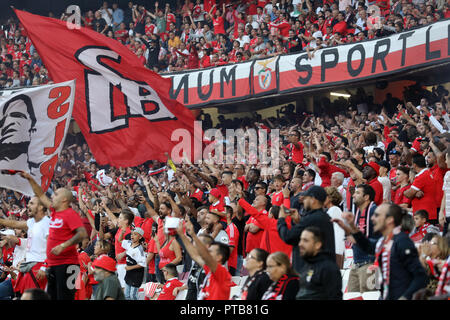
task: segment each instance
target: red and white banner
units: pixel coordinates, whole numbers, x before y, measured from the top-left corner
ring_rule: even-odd
[[[73,116],[80,128],[98,164],[108,164],[118,167],[136,166],[148,160],[167,160],[165,152],[169,153],[179,142],[171,140],[173,131],[177,129],[184,130],[194,139],[194,118],[191,111],[175,100],[169,99],[170,80],[166,80],[154,72],[144,67],[135,54],[117,41],[94,31],[83,27],[75,28],[64,21],[35,15],[19,10],[14,10],[48,70],[51,78],[55,81],[63,81],[76,78],[76,92]]]
[[[321,49],[317,51],[311,60],[305,52],[282,55],[275,58],[260,59],[242,63],[163,75],[172,80],[171,97],[183,103],[190,108],[211,105],[221,102],[239,101],[246,98],[276,93],[294,92],[319,87],[330,87],[343,83],[350,83],[372,78],[395,74],[422,67],[445,62],[450,62],[450,20],[444,20],[419,28],[392,35],[388,37]]]
[[[0,91],[0,170],[22,170],[30,173],[36,182],[40,184],[44,191],[48,189],[57,163],[59,154],[63,146],[65,138],[70,122],[73,109],[75,92],[75,81],[70,81],[62,83],[49,85],[29,89]],[[34,194],[28,182],[17,174],[12,175],[0,173],[0,186],[17,191],[29,196]]]

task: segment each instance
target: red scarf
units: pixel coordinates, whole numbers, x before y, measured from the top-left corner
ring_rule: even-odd
[[[376,254],[375,261],[373,265],[374,268],[380,268],[380,278],[379,279],[380,283],[383,283],[383,299],[386,300],[388,296],[389,283],[390,273],[390,257],[393,241],[394,234],[398,234],[400,231],[400,227],[396,227],[386,238],[382,237],[377,243],[376,248]],[[379,261],[381,255],[381,268],[379,262]]]
[[[449,268],[450,260],[450,256],[446,261],[442,269],[441,274],[439,278],[438,285],[436,289],[435,295],[437,296],[446,294],[450,292],[449,288],[450,284],[450,272]]]

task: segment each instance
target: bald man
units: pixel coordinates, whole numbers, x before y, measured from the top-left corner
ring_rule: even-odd
[[[73,200],[73,196],[70,190],[63,188],[56,189],[50,200],[45,194],[40,185],[37,184],[29,173],[21,172],[21,176],[28,180],[36,196],[45,207],[51,211],[49,231],[47,242],[46,253],[47,257],[46,262],[47,266],[46,273],[48,282],[47,286],[47,290],[52,300],[73,300],[76,292],[75,283],[80,270],[77,250],[76,245],[86,238],[87,234],[82,221],[78,213],[71,208],[71,204]]]

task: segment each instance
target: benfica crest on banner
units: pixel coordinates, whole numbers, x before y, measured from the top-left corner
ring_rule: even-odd
[[[136,55],[118,41],[86,28],[69,28],[65,21],[35,15],[19,10],[14,10],[49,72],[51,79],[58,82],[76,78],[76,90],[73,116],[80,128],[98,164],[108,164],[118,167],[136,166],[148,160],[166,161],[165,152],[169,153],[180,141],[172,141],[172,133],[177,129],[181,129],[190,134],[192,146],[194,142],[194,118],[191,111],[175,100],[169,98],[170,80],[163,78],[156,73],[144,67]],[[185,152],[194,159],[193,148]]]
[[[0,186],[17,191],[29,196],[34,194],[27,180],[16,174],[2,174],[10,170],[21,170],[30,173],[36,182],[40,184],[44,191],[47,190],[52,179],[58,157],[63,145],[70,122],[73,107],[75,88],[75,81],[71,81],[63,83],[43,86],[34,88],[18,90],[8,90],[0,91],[0,171]]]

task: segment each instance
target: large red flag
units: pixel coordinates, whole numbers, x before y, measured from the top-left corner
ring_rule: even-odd
[[[175,100],[169,98],[170,80],[163,78],[156,73],[144,67],[136,55],[119,42],[84,27],[72,28],[64,21],[40,16],[18,10],[14,10],[49,72],[50,78],[56,82],[61,82],[76,79],[76,91],[73,115],[98,163],[124,167],[135,166],[149,160],[167,161],[166,152],[170,154],[175,145],[180,149],[179,141],[171,141],[173,130],[180,129],[177,133],[190,134],[190,146],[201,144],[201,132],[199,139],[195,140],[194,129],[194,118],[191,111]],[[193,160],[194,151],[184,150]]]

